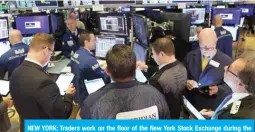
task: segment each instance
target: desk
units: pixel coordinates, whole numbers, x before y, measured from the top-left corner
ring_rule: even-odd
[[[60,74],[63,69],[64,68],[70,63],[70,59],[65,58],[65,59],[60,60],[57,62],[53,62],[55,66],[53,67],[49,67],[47,70],[48,73],[56,74]]]

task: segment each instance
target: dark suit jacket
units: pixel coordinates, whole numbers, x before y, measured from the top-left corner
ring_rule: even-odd
[[[27,61],[25,61],[14,71],[10,80],[10,92],[12,96],[13,102],[14,100],[14,105],[20,117],[21,121],[21,132],[23,128],[24,119],[62,119],[67,118],[71,115],[72,107],[73,96],[67,94],[62,98],[60,94],[58,86],[56,84],[50,77],[42,68],[42,67],[34,63]]]
[[[213,60],[219,63],[220,63],[219,67],[217,68],[209,64],[207,66],[203,72],[202,73],[201,62],[201,53],[200,49],[196,49],[187,54],[184,63],[188,73],[188,78],[189,80],[193,80],[197,82],[203,86],[204,85],[208,85],[216,82],[218,85],[219,90],[218,92],[218,96],[211,96],[209,97],[208,95],[202,94],[196,89],[194,89],[191,91],[186,90],[186,96],[193,105],[199,110],[207,108],[213,110],[217,108],[217,107],[221,102],[224,98],[227,93],[231,92],[230,88],[227,85],[223,84],[224,72],[224,67],[230,65],[232,61],[232,59],[228,56],[218,50],[216,54],[212,59]]]

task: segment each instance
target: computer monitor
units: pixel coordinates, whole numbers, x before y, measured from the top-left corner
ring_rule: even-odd
[[[146,18],[145,17],[134,14],[132,17],[132,19],[134,27],[134,35],[136,38],[137,39],[138,39],[140,44],[146,47],[148,46],[147,28]]]
[[[22,42],[28,45],[30,45],[31,39],[32,41],[33,36],[29,37],[23,37],[23,38]]]
[[[136,0],[99,0],[99,4],[136,4]]]
[[[8,28],[8,18],[6,17],[0,17],[0,40],[3,39],[5,39],[9,37]]]
[[[109,37],[103,36],[105,37],[97,37],[96,42],[96,47],[95,51],[96,51],[95,53],[96,57],[103,58],[105,58],[108,51],[109,50],[114,46],[114,45],[123,43],[123,38],[121,41],[121,38]]]
[[[162,22],[173,21],[174,23],[174,27],[172,33],[173,36],[180,38],[186,41],[187,42],[189,42],[190,33],[191,15],[192,14],[186,13],[178,13],[160,12],[153,12],[154,14],[150,16],[152,16],[152,20],[158,22]]]
[[[238,26],[234,27],[236,26],[224,26],[222,27],[229,31],[232,35],[233,39],[233,41],[237,41],[238,37]]]
[[[205,8],[191,8],[187,9],[183,9],[183,13],[190,13],[191,15],[191,24],[199,24],[204,23],[205,19]]]
[[[32,35],[40,32],[43,33],[50,33],[50,28],[49,15],[43,15],[39,16],[40,15],[36,16],[16,16],[15,19],[16,29],[20,30],[23,35]]]
[[[9,41],[5,40],[1,40],[3,41],[0,41],[0,57],[6,52],[10,49],[10,45]]]
[[[143,4],[168,4],[172,3],[172,0],[143,0]]]
[[[99,30],[101,34],[105,34],[118,35],[128,36],[129,34],[128,22],[128,18],[127,14],[123,13],[98,13],[97,16],[97,22],[99,26]]]
[[[254,6],[252,5],[241,5],[236,7],[239,9],[241,9],[241,15],[244,16],[252,16],[254,13]]]
[[[37,7],[58,7],[58,0],[35,0],[35,3]]]
[[[36,3],[34,2],[37,0],[16,0],[17,7],[20,8],[31,8],[36,7]]]
[[[235,9],[223,9],[215,8],[213,9],[212,18],[216,15],[218,14],[222,16],[223,21],[225,25],[238,25],[240,23],[241,15],[241,10],[239,9],[233,8]]]

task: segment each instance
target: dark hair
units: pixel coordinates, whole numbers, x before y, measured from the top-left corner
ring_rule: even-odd
[[[55,40],[51,35],[44,33],[38,33],[34,36],[33,37],[33,38],[30,43],[30,49],[32,49],[36,51],[38,51],[42,49],[42,47],[48,47],[52,46],[55,42]]]
[[[112,79],[115,81],[131,78],[135,77],[136,72],[136,57],[134,53],[130,47],[126,45],[120,44],[116,44],[112,49],[107,52],[106,59],[107,66],[111,74]]]
[[[79,42],[80,46],[84,46],[84,42],[85,40],[90,41],[91,38],[90,37],[91,33],[92,34],[94,33],[89,31],[84,31],[82,32],[81,33],[79,38]]]
[[[196,27],[202,27],[202,29],[207,28],[209,28],[208,24],[204,23],[200,24]]]
[[[246,85],[247,85],[246,90],[250,93],[255,94],[255,58],[251,58],[253,59],[247,59],[247,61],[246,65],[244,69],[238,73],[238,75],[241,81]]]
[[[170,56],[173,55],[174,55],[175,51],[175,48],[173,43],[170,38],[160,38],[156,40],[152,45],[152,47],[157,54],[159,54],[161,51]]]

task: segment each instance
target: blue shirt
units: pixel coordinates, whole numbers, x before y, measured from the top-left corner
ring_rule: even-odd
[[[217,35],[218,40],[217,43],[217,47],[219,50],[227,55],[232,58],[232,46],[233,38],[230,32],[225,29],[222,27],[218,27],[214,29],[216,30],[215,31]]]
[[[83,102],[84,100],[88,95],[84,82],[84,80],[91,80],[95,79],[102,78],[106,81],[109,77],[105,72],[99,65],[96,57],[86,49],[82,47],[80,49],[75,52],[75,53],[71,58],[71,70],[75,75],[73,82],[75,87],[76,87],[75,102]]]
[[[12,48],[5,53],[0,57],[0,79],[3,79],[7,71],[8,73],[8,77],[9,79],[11,75],[15,68],[17,67],[23,62],[27,55],[29,48],[29,46],[23,43],[19,43],[14,45],[13,44]]]

